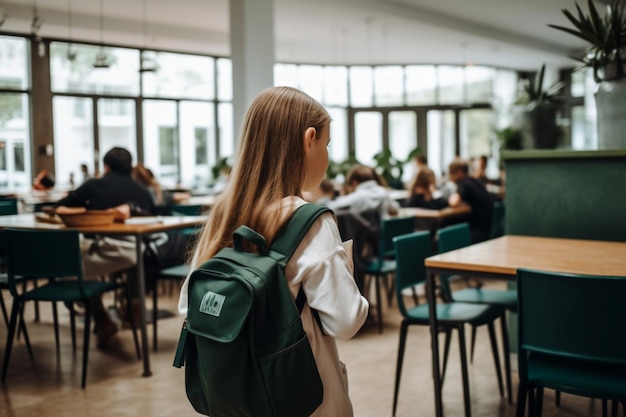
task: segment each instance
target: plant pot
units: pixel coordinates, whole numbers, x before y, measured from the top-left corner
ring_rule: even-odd
[[[618,81],[604,81],[599,84],[595,94],[597,117],[598,149],[626,149],[626,80]]]
[[[537,104],[531,109],[524,111],[522,121],[522,129],[524,149],[552,149],[556,148],[562,135],[561,130],[556,122],[556,115],[557,111],[556,107],[553,103],[546,102]]]

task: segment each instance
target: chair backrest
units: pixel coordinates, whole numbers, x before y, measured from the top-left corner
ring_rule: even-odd
[[[11,215],[18,214],[18,206],[17,199],[13,198],[6,198],[8,199],[4,199],[0,200],[0,215]]]
[[[407,310],[405,306],[402,291],[407,288],[413,287],[426,281],[426,270],[424,260],[432,254],[432,245],[430,231],[425,230],[397,236],[393,239],[395,251],[396,269],[395,273],[396,293],[399,308],[404,317]]]
[[[185,216],[201,215],[203,211],[203,206],[199,204],[188,204],[190,205],[182,204],[173,204],[171,208],[172,215]]]
[[[15,278],[52,278],[59,279],[68,278],[77,279],[82,283],[83,275],[79,239],[79,232],[75,230],[31,230],[6,228],[7,244],[7,269],[10,290],[13,296],[18,295],[15,283]]]
[[[395,217],[382,220],[381,231],[378,254],[381,260],[382,258],[395,256],[394,242],[393,240],[395,237],[411,233],[415,231],[415,217]]]
[[[490,239],[504,235],[505,219],[505,206],[503,201],[495,201],[493,205],[492,212],[492,217],[489,237]]]
[[[518,299],[518,333],[520,372],[525,372],[526,368],[525,361],[527,353],[532,351],[563,358],[626,365],[626,308],[624,308],[624,298],[626,294],[626,277],[587,276],[519,269],[517,275]]]
[[[442,228],[437,231],[438,251],[440,253],[446,252],[468,246],[472,243],[471,238],[471,233],[469,223],[464,222]]]
[[[18,203],[16,198],[6,198],[0,200],[0,215],[13,215],[18,214]],[[6,256],[7,239],[4,231],[0,231],[0,264],[4,264]]]
[[[437,231],[438,253],[448,252],[460,248],[471,245],[471,232],[469,223],[465,222],[441,228]],[[441,275],[440,280],[443,294],[445,298],[451,298],[452,294],[449,283],[450,275]]]

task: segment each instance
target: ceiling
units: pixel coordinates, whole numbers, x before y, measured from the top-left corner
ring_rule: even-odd
[[[490,65],[522,70],[536,70],[544,63],[552,69],[576,64],[568,56],[582,52],[586,44],[572,36],[548,27],[549,23],[568,26],[568,22],[560,10],[576,8],[573,0],[274,0],[275,22],[275,60],[281,62],[332,64],[388,64],[433,63]],[[6,18],[0,32],[30,33],[34,7],[43,22],[38,34],[43,37],[50,37],[226,56],[230,55],[229,44],[229,2],[225,0],[10,0],[0,2]],[[580,0],[581,7],[586,10],[586,0]],[[596,2],[603,9],[605,0]]]

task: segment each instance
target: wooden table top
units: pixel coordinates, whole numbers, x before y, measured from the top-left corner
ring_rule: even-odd
[[[494,273],[514,277],[518,268],[587,275],[626,276],[626,243],[616,242],[538,237],[509,235],[487,241],[449,252],[426,258],[425,263],[428,268],[452,269],[460,271]]]
[[[72,228],[78,230],[83,233],[115,234],[129,235],[146,234],[191,227],[204,224],[207,218],[206,216],[160,216],[151,218],[155,222],[139,224],[132,224],[116,222],[107,225],[95,226],[83,226]],[[35,213],[28,213],[26,214],[10,215],[0,216],[0,228],[52,229],[63,229],[68,228],[62,224],[39,221]]]
[[[455,207],[448,207],[439,210],[414,207],[403,207],[399,209],[398,217],[414,217],[424,219],[443,219],[467,214],[471,213],[471,206],[463,204]]]

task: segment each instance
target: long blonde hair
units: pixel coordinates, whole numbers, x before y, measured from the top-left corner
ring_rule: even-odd
[[[317,101],[299,90],[288,87],[272,87],[261,92],[252,102],[245,117],[238,150],[232,170],[229,184],[211,210],[209,218],[196,245],[195,267],[213,256],[221,249],[232,245],[234,229],[245,224],[264,236],[269,246],[288,215],[281,210],[283,198],[289,196],[301,196],[301,187],[305,177],[304,165],[305,160],[304,137],[306,129],[313,127],[318,133],[330,124],[330,115]],[[255,251],[253,247],[245,247],[246,250]]]

